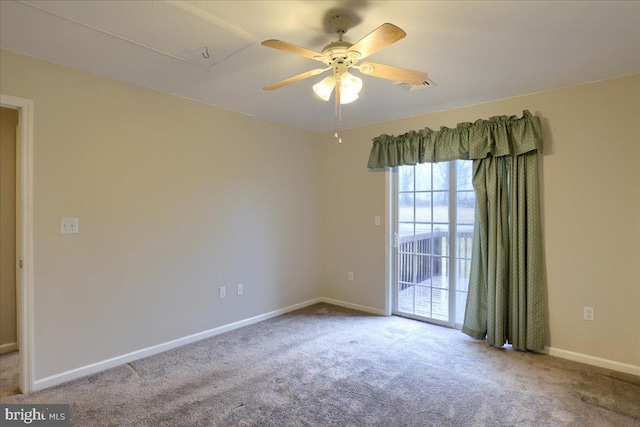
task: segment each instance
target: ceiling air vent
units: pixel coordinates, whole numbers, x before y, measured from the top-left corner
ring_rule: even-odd
[[[425,89],[432,87],[437,85],[432,81],[433,80],[427,79],[422,84],[418,85],[413,85],[408,83],[398,82],[394,82],[394,84],[399,86],[409,92],[413,92]]]

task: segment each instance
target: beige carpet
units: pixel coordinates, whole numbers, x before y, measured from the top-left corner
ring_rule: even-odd
[[[311,307],[115,368],[105,372],[26,396],[14,396],[0,399],[4,403],[70,403],[72,425],[84,426],[484,426],[640,426],[640,378],[547,356],[493,348],[453,330],[397,317],[379,317],[320,303]]]
[[[19,352],[15,351],[13,352],[0,355],[0,398],[18,394],[20,393],[19,386]]]

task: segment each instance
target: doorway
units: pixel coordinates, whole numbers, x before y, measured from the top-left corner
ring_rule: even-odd
[[[16,277],[16,167],[16,137],[18,122],[18,110],[6,108],[0,108],[0,397],[5,397],[19,393],[19,349],[17,341],[17,320],[16,297],[17,284]]]
[[[20,351],[17,356],[18,362],[18,389],[23,393],[30,393],[33,388],[33,370],[34,363],[32,351],[33,327],[33,214],[32,206],[33,182],[33,102],[27,99],[0,94],[0,108],[12,110],[17,117],[17,123],[14,142],[15,150],[15,235],[14,239],[15,247],[13,262],[15,274],[15,348]]]

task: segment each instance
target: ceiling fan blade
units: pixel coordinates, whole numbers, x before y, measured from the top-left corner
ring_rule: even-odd
[[[351,46],[347,51],[351,52],[355,51],[360,53],[361,59],[373,54],[386,47],[400,40],[406,36],[406,33],[398,27],[389,23],[385,23]]]
[[[428,78],[428,73],[392,66],[370,62],[366,62],[361,64],[357,67],[363,74],[390,80],[417,85],[423,84]]]
[[[285,42],[279,40],[271,39],[270,40],[266,40],[261,43],[264,46],[269,47],[291,53],[299,55],[313,59],[324,58],[322,54],[320,53]]]
[[[282,87],[313,76],[320,74],[325,71],[326,71],[332,68],[328,67],[323,69],[315,69],[298,75],[279,82],[263,88],[265,90],[274,90]]]

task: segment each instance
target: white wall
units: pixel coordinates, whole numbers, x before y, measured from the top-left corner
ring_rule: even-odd
[[[324,295],[383,310],[385,288],[384,227],[374,227],[373,216],[385,214],[385,172],[366,170],[372,138],[383,133],[398,134],[427,127],[437,129],[496,115],[521,115],[524,108],[541,117],[545,139],[545,149],[542,164],[542,197],[547,278],[546,287],[547,317],[546,346],[640,367],[640,166],[640,75],[519,97],[372,125],[342,132],[344,144],[336,144],[331,136],[325,136],[323,145],[322,186],[324,261]],[[595,322],[583,321],[583,306],[595,307]],[[356,280],[352,283],[347,280],[347,271],[354,271]],[[427,90],[411,96],[430,96]]]
[[[9,52],[1,51],[0,93],[34,100],[34,214],[35,380],[39,380],[59,373],[318,297],[320,280],[319,173],[317,135]],[[60,217],[79,217],[79,235],[59,235]],[[244,296],[238,297],[232,289],[236,283],[244,283]],[[218,286],[227,286],[227,299],[218,299]]]

